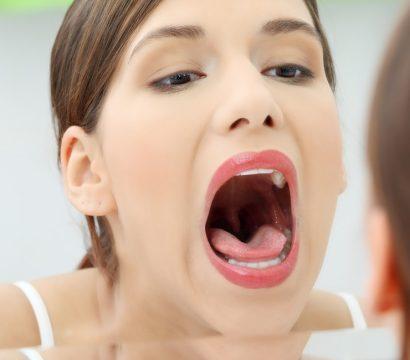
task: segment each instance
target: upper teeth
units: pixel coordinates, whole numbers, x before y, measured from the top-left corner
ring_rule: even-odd
[[[284,176],[281,172],[274,170],[273,174],[272,175],[272,180],[275,185],[279,188],[281,189],[285,187],[286,183],[286,180]]]
[[[271,177],[273,182],[278,188],[282,189],[286,186],[286,181],[285,177],[282,173],[277,170],[273,169],[254,169],[246,171],[245,171],[238,174],[236,175],[239,176],[251,175],[264,174],[271,174]]]
[[[264,174],[270,174],[274,172],[276,170],[270,169],[253,169],[251,170],[245,171],[238,174],[236,175],[239,176],[247,175]]]

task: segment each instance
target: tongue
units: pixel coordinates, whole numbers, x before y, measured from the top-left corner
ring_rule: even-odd
[[[224,230],[217,228],[209,228],[209,236],[210,242],[217,251],[233,259],[243,261],[260,261],[274,258],[278,256],[283,248],[287,240],[284,234],[270,225],[262,225],[257,231],[248,243],[244,243],[237,238],[232,234]]]

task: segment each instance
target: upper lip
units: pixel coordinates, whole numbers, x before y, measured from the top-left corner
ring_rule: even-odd
[[[291,197],[292,216],[294,217],[294,213],[296,198],[296,169],[289,157],[282,152],[275,150],[267,150],[260,152],[242,152],[231,157],[221,164],[215,172],[207,189],[203,224],[205,224],[208,216],[213,199],[216,193],[222,185],[234,176],[244,171],[254,169],[275,169],[281,172],[285,177],[288,184]]]

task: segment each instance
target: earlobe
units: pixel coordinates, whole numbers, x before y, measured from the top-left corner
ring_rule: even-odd
[[[65,133],[62,140],[61,149],[61,166],[64,183],[65,192],[73,206],[77,208],[82,214],[93,216],[103,216],[115,210],[115,202],[112,195],[109,179],[97,141],[92,135],[86,134],[82,128],[75,126],[71,126]]]

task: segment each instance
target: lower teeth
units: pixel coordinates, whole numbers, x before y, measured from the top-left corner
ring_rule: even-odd
[[[243,262],[237,261],[233,259],[228,258],[228,263],[232,265],[242,266],[250,268],[259,269],[264,269],[268,267],[275,266],[281,263],[281,259],[282,258],[278,257],[277,258],[270,260],[258,262]]]
[[[290,251],[291,245],[292,244],[291,237],[291,231],[286,228],[285,233],[287,240],[284,247],[280,253],[276,258],[264,261],[254,262],[250,262],[238,261],[231,258],[227,258],[228,263],[232,265],[241,266],[257,269],[263,269],[274,266],[278,265],[283,262],[286,258]]]

